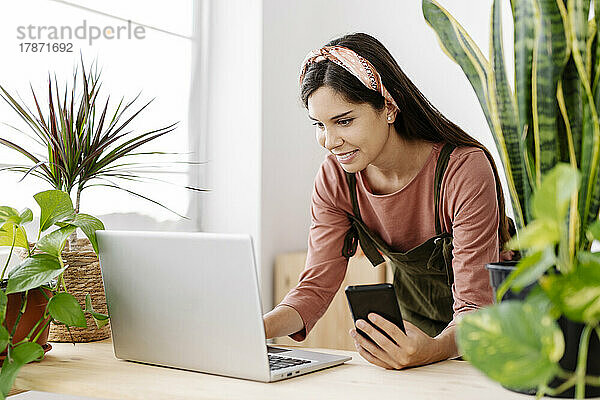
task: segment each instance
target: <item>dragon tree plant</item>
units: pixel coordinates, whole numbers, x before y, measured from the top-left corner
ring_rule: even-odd
[[[128,102],[122,97],[116,106],[110,106],[110,96],[100,101],[101,74],[93,63],[86,71],[82,58],[80,75],[75,68],[71,87],[65,84],[64,94],[59,87],[56,76],[48,78],[47,112],[41,100],[41,93],[36,93],[31,86],[33,106],[29,107],[23,101],[19,101],[0,84],[0,95],[28,126],[28,132],[12,127],[20,133],[17,141],[0,137],[0,144],[17,151],[29,160],[29,164],[8,166],[0,170],[22,173],[24,178],[31,175],[46,181],[55,189],[67,192],[73,196],[75,211],[79,212],[81,191],[95,185],[121,190],[154,203],[172,212],[169,208],[148,197],[128,189],[119,183],[130,181],[161,181],[144,173],[158,167],[157,163],[143,163],[135,161],[136,157],[151,154],[170,154],[163,152],[139,152],[140,146],[166,135],[176,129],[177,123],[140,133],[132,129],[130,125],[153,100],[137,107],[138,95]],[[43,155],[29,149],[27,138],[38,144]],[[186,189],[201,190],[190,187]],[[179,162],[168,162],[175,165]]]
[[[433,0],[422,0],[424,17],[436,33],[443,51],[460,66],[474,89],[496,144],[506,176],[518,234],[506,246],[526,254],[496,292],[498,301],[510,289],[516,292],[528,287],[531,291],[524,301],[505,301],[466,315],[458,324],[457,341],[465,357],[490,377],[511,388],[537,390],[538,397],[547,394],[556,395],[573,387],[576,398],[584,398],[588,387],[600,387],[600,376],[591,376],[586,368],[600,356],[600,254],[591,252],[592,241],[600,239],[600,123],[600,0],[511,0],[514,32],[514,90],[510,87],[505,66],[501,14],[502,0],[492,0],[489,56],[486,58],[466,31],[450,13]],[[567,354],[564,335],[557,322],[579,327],[581,334],[575,343],[576,370],[565,370],[560,363]]]

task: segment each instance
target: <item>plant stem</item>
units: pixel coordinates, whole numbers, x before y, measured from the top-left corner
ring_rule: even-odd
[[[64,278],[64,272],[60,275],[59,279],[62,284],[65,293],[67,290],[66,284]],[[61,268],[64,268],[64,263],[62,259],[62,256],[59,254],[58,258]]]
[[[577,381],[575,390],[575,394],[577,399],[583,399],[585,396],[585,384],[587,361],[587,355],[589,343],[590,335],[592,330],[592,326],[590,324],[586,324],[584,328],[580,339],[578,359],[575,374]]]
[[[48,302],[50,299],[46,294],[44,290],[45,289],[39,288],[38,289],[46,299]]]
[[[542,399],[545,394],[546,394],[546,389],[549,388],[545,385],[539,385],[537,389],[535,399],[537,400]]]
[[[543,394],[548,394],[554,396],[555,396],[565,391],[576,384],[576,377],[574,374],[572,377],[556,388],[553,389],[548,387],[544,385],[542,389],[543,390]]]
[[[51,317],[44,325],[43,327],[36,335],[33,339],[32,342],[37,342],[37,341],[41,335],[45,330],[50,323],[51,323],[52,319]]]
[[[594,386],[600,386],[600,376],[586,376],[586,384]]]
[[[44,319],[45,318],[40,318],[34,326],[30,331],[27,336],[17,343],[14,344],[14,346],[17,346],[21,344],[22,343],[29,341],[35,330],[40,324]]]
[[[559,369],[556,375],[556,376],[561,378],[564,379],[569,379],[573,377],[575,375],[571,372],[567,371],[559,367]]]
[[[9,341],[7,348],[7,358],[10,364],[11,363],[13,362],[11,352],[12,354],[12,350],[13,346],[10,340]],[[10,339],[12,339],[11,337]]]
[[[600,376],[586,376],[585,381],[586,379],[586,384],[594,386],[600,386]],[[595,332],[598,337],[599,341],[600,339],[600,326],[596,325],[594,328]]]
[[[77,214],[79,213],[80,205],[81,192],[82,190],[83,189],[81,184],[78,184],[76,195],[75,212]]]
[[[13,238],[11,248],[5,265],[2,271],[2,273],[0,277],[0,281],[4,279],[4,276],[7,268],[9,264],[10,260],[12,256],[13,251],[16,239],[16,227],[17,226],[13,225]]]
[[[569,247],[569,265],[573,268],[575,261],[575,250],[579,243],[577,243],[577,233],[579,229],[579,220],[577,215],[578,205],[578,192],[574,192],[572,196],[569,211],[568,237]],[[571,139],[569,142],[570,146],[569,147],[572,151],[572,144],[571,142],[572,138],[569,134],[569,139]],[[577,168],[576,161],[572,158],[571,162],[575,163],[574,167]]]
[[[29,340],[37,328],[43,320],[43,318],[42,318],[37,321],[37,322],[27,335],[24,340]]]
[[[78,184],[76,194],[75,206],[74,210],[76,215],[79,213],[80,204],[81,192],[83,188],[81,184]],[[77,233],[77,229],[70,235],[69,236],[66,245],[67,249],[71,250],[72,249],[74,244],[76,245],[77,239],[78,238]],[[70,194],[72,189],[71,188],[66,191]]]
[[[11,334],[11,338],[14,337],[16,330],[17,327],[23,314],[24,314],[27,303],[27,292],[23,292],[22,295],[22,306],[20,310],[15,323],[12,330]]]

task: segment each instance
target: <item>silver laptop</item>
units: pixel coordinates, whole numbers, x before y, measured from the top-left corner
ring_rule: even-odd
[[[99,256],[110,317],[114,352],[116,358],[259,381],[271,382],[304,374],[344,363],[352,358],[295,349],[291,350],[266,345],[262,313],[252,240],[249,235],[201,233],[98,231]]]

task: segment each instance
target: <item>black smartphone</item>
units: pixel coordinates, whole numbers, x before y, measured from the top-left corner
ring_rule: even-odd
[[[369,313],[376,313],[397,326],[405,333],[405,329],[401,313],[393,285],[388,283],[376,284],[348,286],[345,289],[347,299],[354,322],[361,319],[369,323],[392,341],[395,342],[388,334],[372,323],[367,317]],[[372,340],[366,333],[357,328],[357,331],[367,339]]]

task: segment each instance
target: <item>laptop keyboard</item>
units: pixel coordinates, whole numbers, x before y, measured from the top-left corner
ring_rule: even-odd
[[[270,370],[275,370],[289,367],[303,364],[310,363],[310,360],[306,360],[287,357],[277,356],[268,353]]]

